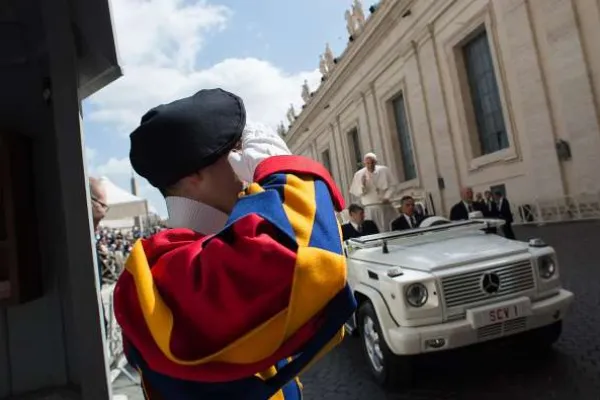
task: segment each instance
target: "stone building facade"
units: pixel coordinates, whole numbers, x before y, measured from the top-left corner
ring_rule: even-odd
[[[366,21],[360,35],[351,41],[326,78],[291,124],[284,136],[292,151],[315,158],[326,164],[347,197],[350,181],[364,153],[372,151],[397,174],[401,182],[398,194],[422,191],[430,194],[438,214],[445,214],[458,199],[460,186],[471,186],[477,192],[490,188],[504,190],[513,203],[521,204],[600,193],[600,0],[383,0]]]

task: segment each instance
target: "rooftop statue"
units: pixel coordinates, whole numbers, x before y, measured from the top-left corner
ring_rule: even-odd
[[[327,77],[329,72],[327,68],[326,62],[324,56],[325,55],[320,55],[319,58],[319,69],[323,77]]]
[[[351,11],[350,10],[346,10],[345,14],[346,26],[349,36],[352,37],[356,34],[356,28],[355,19]]]
[[[358,25],[359,29],[363,27],[366,20],[365,15],[363,9],[362,2],[359,0],[354,0],[352,7],[352,17],[353,15],[355,21]]]
[[[325,60],[328,72],[329,74],[333,69],[335,64],[334,59],[333,53],[329,45],[329,43],[326,43],[326,47],[324,55]]]
[[[296,118],[296,115],[295,110],[293,104],[290,104],[290,108],[289,108],[286,116],[290,124],[291,125],[292,125]]]
[[[310,91],[307,80],[304,80],[304,84],[302,86],[302,91],[301,95],[303,100],[305,103],[305,104],[309,102],[311,97],[310,92]]]

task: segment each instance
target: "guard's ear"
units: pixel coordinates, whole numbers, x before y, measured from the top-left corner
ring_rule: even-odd
[[[187,181],[184,183],[189,184],[197,184],[202,182],[206,180],[206,175],[208,167],[204,169],[200,170],[184,178],[182,181]]]

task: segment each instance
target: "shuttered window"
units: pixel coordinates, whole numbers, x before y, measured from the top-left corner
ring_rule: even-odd
[[[359,170],[362,166],[362,150],[360,144],[358,130],[357,128],[353,128],[348,134],[348,137],[351,155],[351,159],[353,162],[353,166],[352,171],[353,173]]]
[[[404,181],[415,179],[417,176],[416,168],[415,164],[411,137],[407,120],[405,103],[403,95],[401,95],[394,100],[393,101],[393,106],[395,117],[397,135],[400,146],[400,153],[404,174]]]
[[[509,147],[509,144],[496,76],[493,64],[489,41],[485,29],[465,45],[463,49],[466,69],[480,145],[481,155],[490,154]]]

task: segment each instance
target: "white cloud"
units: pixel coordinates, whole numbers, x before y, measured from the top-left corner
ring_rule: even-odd
[[[114,125],[116,130],[125,135],[135,128],[144,112],[156,105],[190,95],[202,88],[222,87],[239,95],[245,102],[249,118],[275,127],[280,120],[284,120],[287,109],[292,102],[299,111],[301,102],[301,85],[306,78],[311,88],[315,90],[321,79],[317,70],[288,74],[268,62],[251,57],[247,58],[226,59],[207,69],[201,70],[194,69],[194,61],[202,48],[204,37],[212,31],[223,29],[232,13],[227,7],[209,4],[205,1],[187,2],[180,0],[117,0],[112,3],[119,53],[122,60],[124,76],[88,100],[97,107],[87,116],[90,120]]]
[[[100,165],[93,169],[96,175],[101,176],[115,176],[124,175],[131,176],[132,168],[130,162],[128,158],[119,158],[110,157],[106,163]]]
[[[258,121],[273,126],[283,119],[290,103],[293,103],[298,111],[301,103],[301,86],[305,78],[314,89],[320,81],[319,71],[304,72],[293,75],[286,74],[268,62],[252,58],[224,60],[208,69],[186,73],[173,69],[139,66],[127,68],[129,75],[114,83],[98,95],[93,101],[101,109],[88,117],[94,120],[109,123],[115,123],[123,134],[127,134],[136,127],[144,112],[156,105],[189,95],[201,88],[221,87],[238,95],[244,100],[249,119]]]
[[[85,158],[88,164],[92,164],[93,163],[95,159],[97,154],[97,150],[90,148],[86,146],[84,149],[84,152]]]
[[[229,8],[202,0],[113,0],[112,9],[118,47],[124,76],[86,101],[93,106],[85,119],[98,122],[123,135],[123,146],[129,146],[125,138],[137,125],[142,115],[149,109],[157,105],[190,95],[202,88],[221,87],[238,95],[244,100],[248,114],[248,119],[274,127],[283,119],[291,102],[299,112],[302,102],[300,94],[303,81],[307,79],[312,90],[316,89],[321,79],[317,70],[289,74],[266,61],[251,57],[226,59],[206,69],[197,69],[195,62],[208,35],[225,28],[232,14]],[[128,158],[110,158],[111,154],[95,154],[91,150],[88,160],[92,165],[91,170],[95,175],[124,178],[130,176],[131,168]],[[99,165],[99,158],[109,161]]]
[[[117,36],[117,41],[121,57],[125,64],[163,66],[173,67],[183,70],[192,70],[194,65],[196,56],[202,45],[204,36],[208,32],[223,29],[232,11],[228,7],[209,4],[205,1],[163,0],[117,0],[112,3],[113,13]]]

